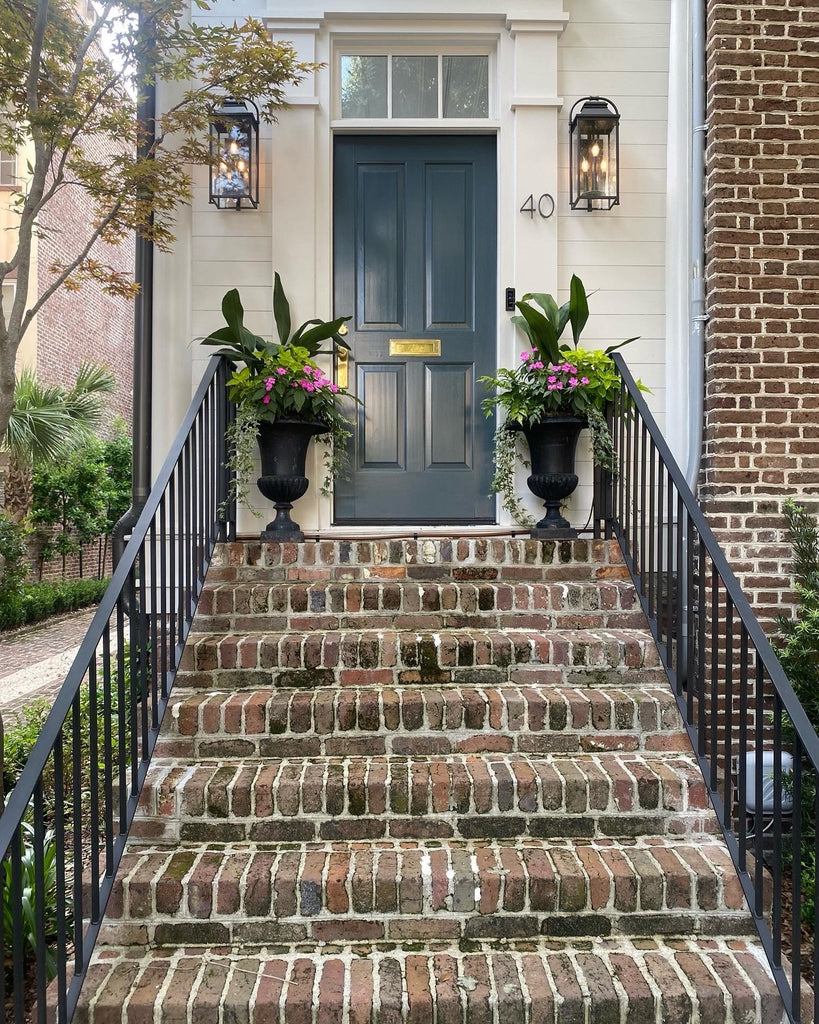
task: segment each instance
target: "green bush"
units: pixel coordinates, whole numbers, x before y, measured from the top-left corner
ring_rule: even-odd
[[[793,574],[797,600],[797,608],[795,617],[780,616],[778,620],[779,635],[773,645],[799,701],[815,730],[819,731],[819,525],[803,507],[788,499],[783,510],[793,551]],[[802,845],[801,856],[802,900],[802,920],[812,924],[815,914],[815,817],[816,778],[806,771],[803,775],[801,793],[801,825]],[[784,727],[786,735],[793,736],[792,725],[786,720]],[[787,788],[793,780],[786,780]]]
[[[51,708],[52,702],[44,698],[38,698],[30,703],[17,715],[15,724],[11,725],[7,723],[5,733],[3,773],[4,792],[10,793],[23,769]]]
[[[25,540],[27,531],[23,526],[0,514],[0,629],[2,625],[4,615],[20,615],[25,591],[25,581],[29,568],[26,558],[27,552]]]
[[[22,585],[22,594],[18,594],[6,602],[0,593],[0,631],[38,622],[53,616],[98,603],[105,592],[109,580],[83,579],[47,581]]]

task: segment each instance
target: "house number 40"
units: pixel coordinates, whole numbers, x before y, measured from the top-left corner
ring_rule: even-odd
[[[520,212],[524,214],[528,214],[532,220],[537,212],[542,219],[548,219],[553,215],[555,208],[554,198],[549,193],[543,193],[536,201],[532,193],[528,196],[520,208]]]

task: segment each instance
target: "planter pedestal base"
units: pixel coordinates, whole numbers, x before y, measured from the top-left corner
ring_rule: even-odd
[[[326,425],[312,421],[279,420],[260,423],[259,440],[262,474],[256,482],[262,495],[274,503],[277,515],[260,534],[261,542],[300,542],[305,539],[298,523],[289,518],[293,503],[304,495],[308,489],[308,478],[304,475],[307,451],[311,437],[328,431]]]
[[[578,477],[574,471],[576,446],[580,433],[587,425],[586,418],[575,416],[549,416],[536,423],[524,423],[521,428],[527,440],[530,451],[532,473],[527,480],[529,490],[544,501],[546,514],[530,533],[532,539],[574,539],[579,533],[561,513],[561,505],[578,487]]]

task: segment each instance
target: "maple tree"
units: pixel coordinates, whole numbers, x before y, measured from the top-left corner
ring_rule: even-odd
[[[90,279],[112,294],[135,295],[133,277],[107,262],[101,242],[115,245],[135,231],[165,252],[173,245],[173,210],[191,198],[191,167],[211,162],[208,131],[212,109],[228,96],[255,98],[263,121],[274,121],[287,85],[300,81],[315,65],[300,62],[290,44],[273,41],[262,23],[252,18],[233,25],[191,20],[185,0],[103,0],[84,14],[73,0],[3,0],[0,13],[0,151],[29,153],[28,165],[12,204],[17,229],[9,257],[0,263],[0,282],[15,281],[14,299],[0,297],[0,438],[5,433],[13,405],[16,353],[38,310],[61,288],[77,288]],[[84,237],[61,238],[62,254],[37,294],[29,296],[35,242],[45,208],[64,188],[84,189],[96,214]],[[138,119],[136,95],[157,81],[171,83],[176,99],[147,125]],[[93,140],[101,136],[118,141],[115,155],[95,152]],[[194,0],[196,9],[208,12],[208,2]]]

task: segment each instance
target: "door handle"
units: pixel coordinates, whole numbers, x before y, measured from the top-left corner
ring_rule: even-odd
[[[347,389],[349,385],[349,350],[339,347],[337,350],[337,358],[336,381],[339,388]]]

